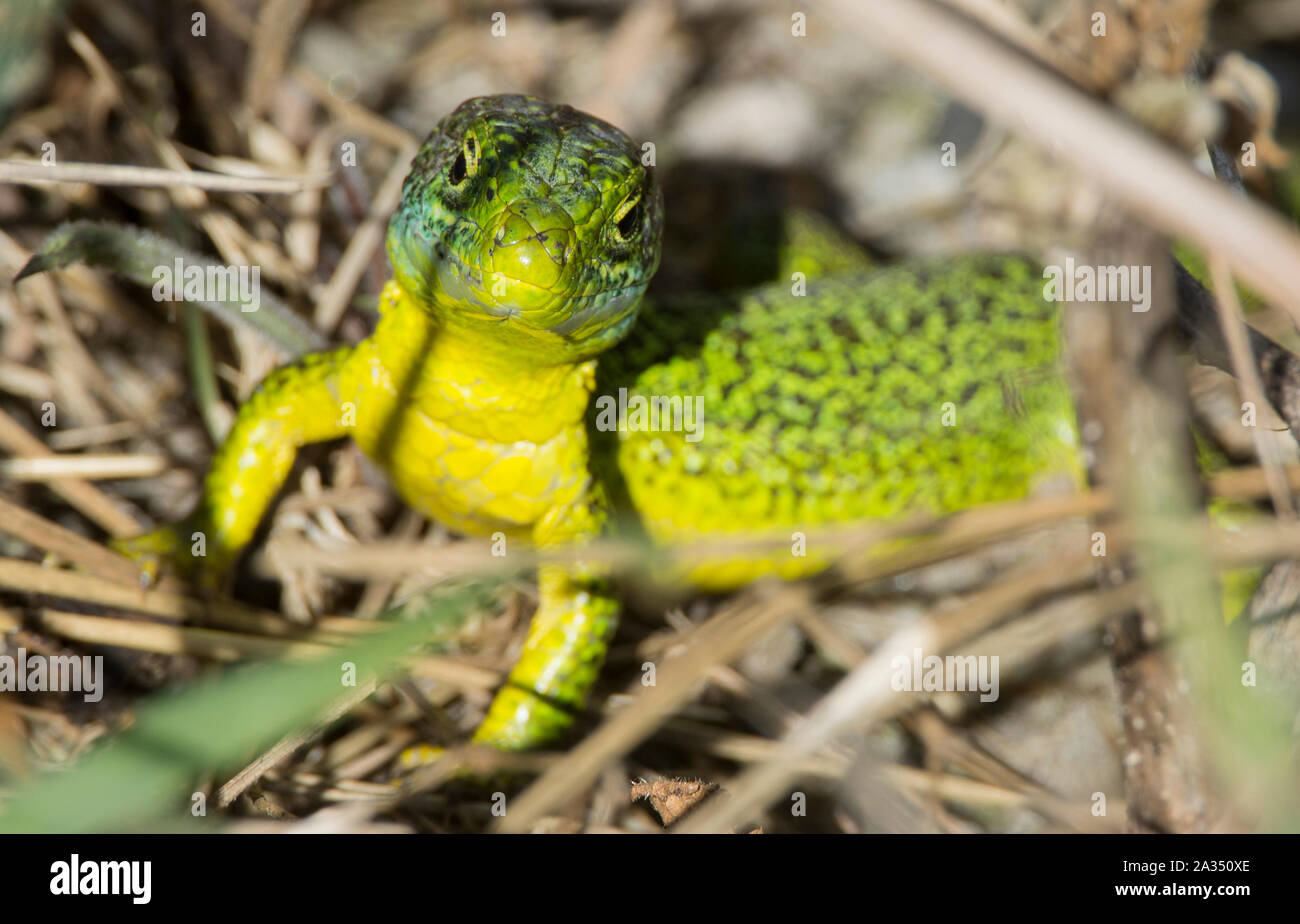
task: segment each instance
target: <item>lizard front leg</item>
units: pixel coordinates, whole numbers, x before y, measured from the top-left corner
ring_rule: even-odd
[[[552,744],[571,727],[597,677],[618,622],[619,608],[608,573],[603,569],[578,562],[573,565],[543,565],[539,570],[539,604],[530,624],[523,651],[474,736],[474,742],[514,751]],[[533,541],[541,549],[581,543],[599,534],[605,516],[603,500],[589,492],[581,502],[554,511],[534,527]]]
[[[300,446],[341,436],[347,432],[339,390],[340,371],[351,352],[350,348],[307,355],[271,373],[242,407],[227,437],[214,456],[199,503],[193,513],[179,523],[164,526],[143,535],[114,543],[118,549],[143,564],[147,576],[165,563],[211,588],[252,538],[265,511],[287,477]]]

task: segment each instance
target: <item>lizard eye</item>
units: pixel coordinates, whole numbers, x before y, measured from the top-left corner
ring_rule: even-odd
[[[614,213],[616,236],[624,243],[630,243],[636,236],[641,227],[642,219],[641,197],[639,193],[628,198]]]
[[[460,151],[450,167],[448,178],[453,186],[460,186],[469,178],[473,178],[477,174],[480,155],[480,149],[476,136],[471,132],[466,135]]]

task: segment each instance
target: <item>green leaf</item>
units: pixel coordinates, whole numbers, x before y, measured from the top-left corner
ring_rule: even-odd
[[[205,268],[218,266],[213,261],[186,249],[165,238],[139,228],[102,222],[78,221],[63,224],[50,235],[42,248],[15,277],[14,283],[32,275],[79,262],[108,269],[142,286],[151,287],[159,280],[155,272],[161,267],[171,269],[179,258],[186,267],[195,266]],[[328,345],[324,337],[295,314],[281,301],[266,291],[260,291],[258,310],[247,311],[232,291],[222,300],[197,299],[192,301],[225,323],[248,329],[260,335],[273,346],[291,356],[323,349]]]
[[[354,664],[357,684],[389,675],[412,649],[462,623],[467,614],[489,602],[492,583],[486,581],[432,596],[404,611],[415,618],[363,638],[328,659],[304,664],[252,665],[208,678],[192,687],[141,706],[132,727],[67,771],[50,773],[8,794],[0,813],[0,833],[34,832],[57,833],[156,830],[158,825],[189,817],[187,802],[200,775],[236,766],[283,735],[316,719],[328,705],[350,690],[342,685],[345,663]]]

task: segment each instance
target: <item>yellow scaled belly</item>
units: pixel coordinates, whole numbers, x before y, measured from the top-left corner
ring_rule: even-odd
[[[343,375],[342,393],[355,396],[353,439],[384,470],[397,490],[412,507],[456,530],[476,534],[496,532],[525,536],[552,510],[573,505],[587,481],[587,436],[583,420],[592,380],[592,363],[557,365],[522,382],[510,358],[486,352],[482,344],[455,336],[411,302],[398,285],[391,282],[382,297],[383,317],[375,335],[357,349]]]

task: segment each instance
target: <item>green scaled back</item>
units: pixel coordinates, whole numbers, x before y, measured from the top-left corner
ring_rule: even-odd
[[[1080,470],[1072,404],[1061,371],[1058,305],[1044,301],[1042,277],[1031,263],[1014,258],[981,256],[912,263],[877,272],[810,283],[804,296],[779,283],[732,299],[685,299],[647,305],[631,337],[600,361],[596,395],[684,396],[702,398],[703,420],[696,443],[683,432],[596,432],[597,463],[630,499],[649,532],[662,543],[783,526],[796,530],[847,519],[890,519],[916,512],[945,512],[1026,495],[1043,477],[1064,471],[1077,480]],[[718,588],[774,570],[788,577],[816,569],[818,562],[787,561],[697,569],[691,579]]]

